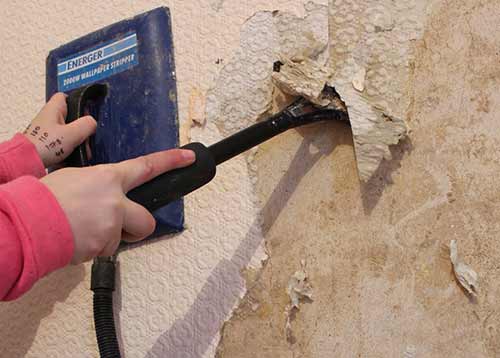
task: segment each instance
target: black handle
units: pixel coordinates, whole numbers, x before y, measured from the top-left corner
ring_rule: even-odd
[[[196,155],[196,162],[188,167],[174,170],[163,174],[140,186],[130,191],[127,195],[130,199],[146,208],[152,212],[188,194],[206,184],[212,180],[216,173],[216,164],[212,154],[206,146],[200,143],[194,142],[182,147],[182,149],[189,149],[194,151]]]
[[[66,123],[72,122],[85,115],[85,110],[89,102],[95,102],[103,100],[107,93],[107,86],[103,84],[94,84],[85,87],[79,88],[69,93],[69,94],[66,100],[67,104],[67,110]],[[65,165],[71,167],[84,167],[89,165],[89,161],[87,155],[86,143],[85,142],[80,145],[66,158]]]

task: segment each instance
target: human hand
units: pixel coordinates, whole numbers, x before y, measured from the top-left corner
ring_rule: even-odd
[[[53,166],[63,160],[79,145],[95,132],[96,126],[96,121],[90,116],[84,116],[68,124],[64,124],[67,113],[66,96],[62,93],[55,93],[38,114],[25,131],[24,134],[35,146],[39,155],[43,162],[45,167]]]
[[[125,193],[165,172],[190,165],[195,161],[195,153],[189,150],[174,149],[144,156],[114,164],[106,164],[83,168],[64,168],[47,175],[41,180],[55,196],[68,218],[74,237],[74,253],[71,263],[76,264],[92,259],[97,256],[110,256],[114,254],[121,240],[132,242],[138,241],[153,233],[155,226],[155,221],[152,215],[143,207],[127,198]]]

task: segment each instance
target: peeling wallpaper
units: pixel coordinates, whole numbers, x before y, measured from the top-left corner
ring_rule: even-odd
[[[401,138],[406,137],[407,131],[406,117],[410,102],[409,89],[412,85],[412,63],[414,62],[413,43],[422,36],[427,10],[432,2],[428,0],[392,1],[369,0],[360,2],[348,1],[331,1],[330,8],[331,64],[334,74],[331,82],[341,94],[348,107],[353,132],[358,168],[361,180],[369,181],[383,159],[391,160],[389,146],[397,144]]]
[[[230,62],[223,67],[213,87],[209,92],[207,98],[207,120],[218,124],[224,134],[229,135],[252,124],[259,118],[272,111],[274,87],[272,81],[273,65],[282,55],[290,57],[301,55],[310,58],[323,57],[325,63],[325,56],[328,43],[328,12],[326,6],[312,3],[305,5],[306,17],[298,17],[287,11],[278,13],[269,11],[258,12],[246,21],[241,30],[240,45]]]

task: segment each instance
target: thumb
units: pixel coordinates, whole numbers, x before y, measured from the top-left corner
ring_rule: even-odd
[[[88,137],[95,133],[97,123],[92,116],[84,116],[70,123],[65,126],[65,138],[68,142],[71,147],[75,147],[79,145],[85,141]]]

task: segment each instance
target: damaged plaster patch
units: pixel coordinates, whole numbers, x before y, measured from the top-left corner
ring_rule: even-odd
[[[281,58],[311,60],[316,60],[318,64],[325,64],[328,57],[328,7],[310,2],[305,7],[306,13],[303,18],[286,12],[274,11],[266,11],[258,12],[249,19],[242,28],[240,36],[240,47],[236,52],[232,60],[223,67],[214,87],[210,90],[207,96],[207,120],[216,123],[219,128],[224,135],[229,135],[252,124],[257,120],[271,111],[274,88],[272,80],[273,64]]]
[[[285,309],[286,320],[285,327],[285,335],[288,342],[293,343],[294,341],[291,323],[293,316],[300,308],[300,303],[304,300],[312,300],[313,297],[312,288],[308,280],[308,276],[305,270],[305,261],[302,259],[301,264],[302,268],[294,273],[289,279],[286,291],[290,299],[290,302]]]
[[[285,12],[258,12],[247,21],[241,31],[241,45],[234,57],[222,70],[213,89],[209,91],[207,98],[207,120],[215,122],[224,135],[229,135],[250,125],[273,110],[274,81],[286,92],[296,95],[302,95],[314,102],[327,82],[335,88],[347,105],[352,128],[359,175],[362,181],[368,181],[384,159],[391,160],[390,146],[395,145],[408,134],[408,128],[404,119],[405,109],[408,104],[401,89],[407,82],[409,75],[401,62],[401,68],[390,68],[398,63],[392,60],[386,64],[381,53],[385,51],[384,40],[365,43],[360,38],[359,53],[343,62],[350,49],[357,50],[355,37],[351,43],[342,43],[345,33],[334,33],[330,47],[335,49],[329,68],[325,66],[328,59],[328,11],[326,6],[307,3],[305,17],[301,18]],[[386,18],[383,12],[375,12],[373,28],[382,24],[391,24],[395,22],[393,15]],[[283,63],[283,71],[273,73],[273,64],[278,60]],[[371,36],[388,36],[389,32]],[[406,54],[402,49],[397,55]],[[397,75],[402,75],[397,79],[392,79]],[[374,64],[375,56],[379,62]]]
[[[361,97],[355,95],[355,91],[350,87],[344,89],[352,100],[348,106],[349,116],[353,133],[357,163],[360,177],[363,181],[367,181],[377,169],[382,159],[391,159],[391,154],[389,146],[398,144],[400,140],[407,135],[407,127],[404,120],[386,114],[382,108],[377,108]],[[312,60],[299,58],[294,60],[282,58],[279,72],[273,73],[272,78],[274,83],[286,93],[296,96],[301,96],[320,106],[326,106],[330,104],[330,100],[322,95],[322,91],[327,83],[331,72],[324,66]],[[367,70],[362,69],[355,74],[352,83],[355,90],[364,91],[364,79]]]
[[[191,129],[196,126],[203,127],[206,121],[205,110],[205,97],[202,91],[197,88],[192,88],[190,92],[189,100],[188,105],[188,112],[187,119],[181,122],[180,127],[180,140],[181,144],[185,144],[191,142]]]
[[[204,108],[205,110],[205,98],[203,93],[197,88],[192,88],[189,98],[188,117],[193,123],[200,126],[204,125],[206,120],[205,113]]]
[[[453,266],[454,273],[461,286],[472,296],[476,297],[478,292],[478,276],[476,272],[468,266],[462,262],[458,255],[458,251],[457,244],[456,240],[451,240],[450,245],[450,258],[452,262]]]

